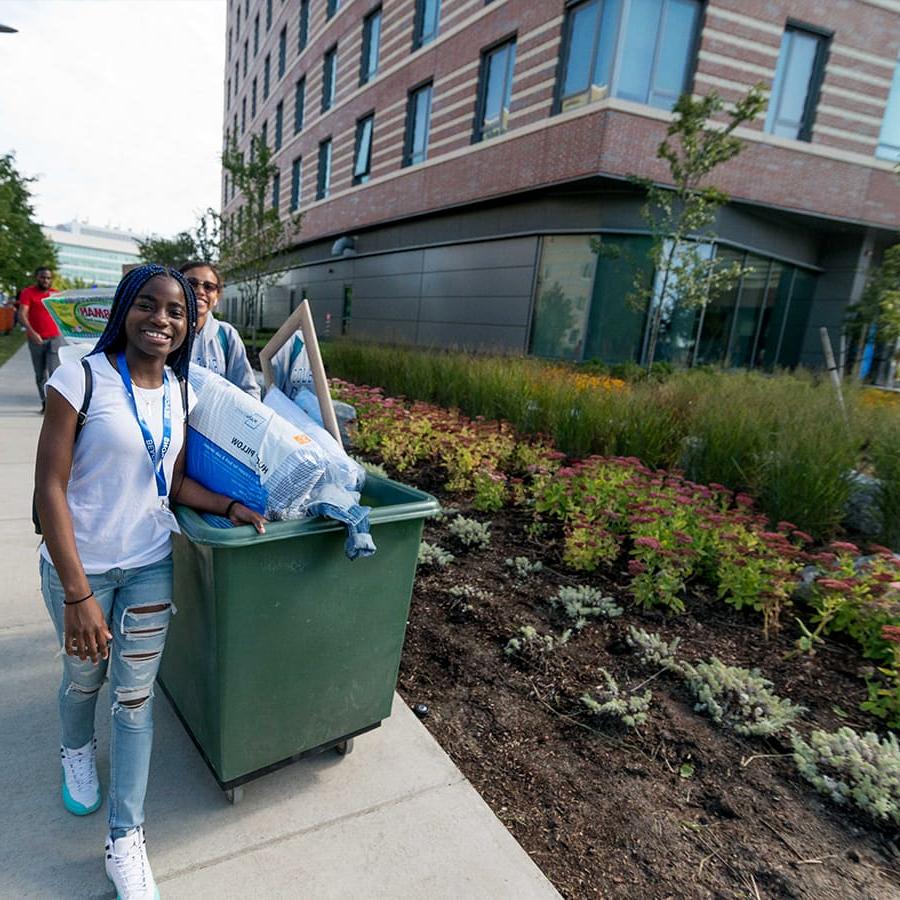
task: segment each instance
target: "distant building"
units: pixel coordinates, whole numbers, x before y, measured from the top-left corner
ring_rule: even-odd
[[[823,365],[819,329],[826,325],[835,344],[848,306],[859,300],[869,270],[900,231],[900,70],[900,2],[894,0],[424,0],[228,0],[223,136],[249,154],[252,136],[269,141],[279,171],[271,201],[283,213],[303,213],[299,242],[265,308],[265,324],[278,325],[306,291],[320,323],[359,338],[424,346],[463,346],[578,360],[641,361],[647,353],[647,317],[626,302],[637,271],[646,267],[647,229],[640,215],[644,195],[627,180],[633,174],[665,183],[669,170],[655,155],[680,93],[716,91],[731,102],[762,81],[771,95],[764,116],[739,132],[746,150],[713,178],[732,198],[717,220],[718,241],[707,252],[753,267],[737,286],[702,310],[667,308],[657,359],[742,367]],[[243,198],[223,171],[223,215],[226,228],[241,217]],[[232,288],[221,308],[234,317],[242,314]],[[594,253],[599,238],[614,254]]]
[[[70,279],[80,279],[89,286],[116,286],[123,275],[123,266],[139,262],[137,241],[145,236],[117,229],[100,227],[76,221],[45,228],[43,233],[56,245],[59,274]]]

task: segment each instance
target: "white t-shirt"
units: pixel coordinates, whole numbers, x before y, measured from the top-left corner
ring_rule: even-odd
[[[88,357],[93,376],[93,389],[85,423],[75,444],[67,495],[78,553],[86,574],[98,574],[114,568],[128,569],[149,565],[166,557],[171,552],[171,532],[149,514],[159,505],[153,466],[131,403],[118,371],[102,353]],[[173,371],[167,368],[170,388],[172,429],[171,442],[163,463],[167,486],[171,490],[174,466],[184,440],[182,397],[179,383]],[[85,387],[81,361],[62,364],[50,377],[46,386],[57,390],[75,410],[81,409]],[[134,386],[135,402],[154,439],[158,454],[163,430],[162,412],[164,388],[145,389]],[[46,544],[42,544],[41,554],[52,563]],[[189,408],[195,400],[189,386]]]

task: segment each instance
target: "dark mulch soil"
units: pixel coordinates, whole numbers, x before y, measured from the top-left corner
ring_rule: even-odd
[[[402,476],[477,518],[491,521],[492,540],[488,549],[466,552],[454,545],[444,523],[427,523],[425,538],[455,552],[458,561],[444,569],[418,572],[398,689],[409,704],[424,703],[431,709],[424,722],[498,816],[564,896],[572,898],[806,898],[820,900],[900,898],[900,859],[896,831],[877,827],[858,812],[833,806],[796,775],[784,743],[739,737],[694,711],[685,689],[665,674],[651,680],[654,702],[649,720],[639,733],[585,715],[579,696],[602,681],[598,669],[606,666],[622,687],[633,688],[654,674],[641,666],[623,639],[630,623],[682,640],[681,654],[692,662],[715,655],[730,664],[760,668],[779,693],[809,708],[800,727],[877,729],[878,723],[857,710],[865,693],[857,656],[847,648],[831,644],[816,657],[786,660],[794,636],[787,632],[765,642],[758,622],[708,598],[696,597],[681,617],[641,612],[628,604],[623,571],[584,576],[564,569],[553,537],[528,538],[529,515],[512,510],[489,516],[469,512],[457,497],[446,497],[430,472]],[[537,666],[518,665],[504,656],[503,646],[523,623],[559,633],[567,625],[545,602],[562,584],[591,583],[616,597],[627,610],[621,618],[592,625]],[[543,560],[546,569],[524,581],[509,576],[504,559],[517,556]],[[462,583],[479,587],[491,594],[467,611],[447,590]]]

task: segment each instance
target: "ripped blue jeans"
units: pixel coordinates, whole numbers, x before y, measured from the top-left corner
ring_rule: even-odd
[[[110,754],[110,775],[108,815],[111,835],[118,838],[144,821],[143,811],[153,738],[152,706],[155,680],[158,671],[172,611],[172,560],[170,556],[159,562],[135,569],[113,569],[98,575],[89,575],[88,580],[113,636],[109,659],[97,663],[63,654],[63,675],[59,698],[63,746],[73,749],[83,746],[93,738],[97,696],[108,672],[112,715]],[[55,568],[42,557],[40,564],[42,593],[62,647],[64,637],[64,592]],[[160,610],[146,611],[160,606]]]

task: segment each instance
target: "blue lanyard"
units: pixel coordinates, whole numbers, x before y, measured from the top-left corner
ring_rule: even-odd
[[[172,430],[171,419],[171,405],[169,381],[167,371],[163,372],[164,385],[163,408],[163,432],[158,461],[156,446],[150,430],[138,411],[131,380],[130,373],[124,352],[118,352],[117,357],[118,369],[124,386],[130,398],[134,413],[142,433],[143,440],[153,466],[158,496],[165,499],[168,495],[167,483],[163,465],[164,458],[170,446]]]

